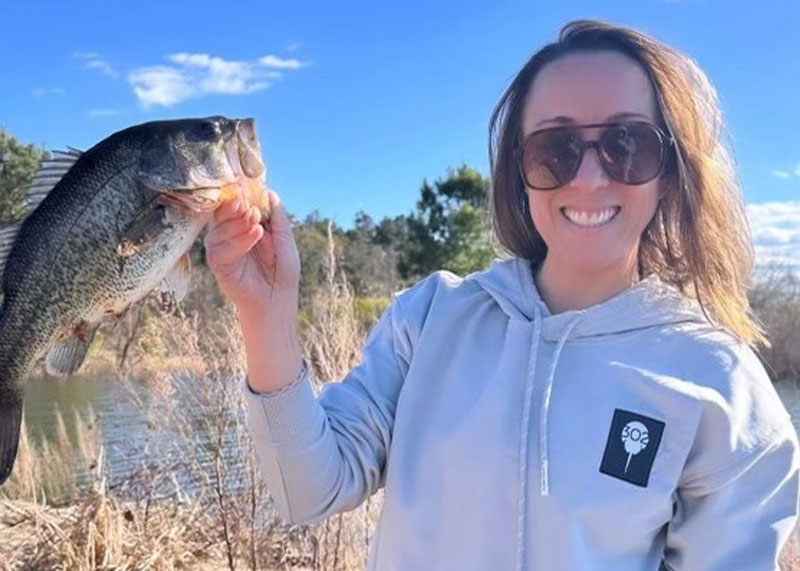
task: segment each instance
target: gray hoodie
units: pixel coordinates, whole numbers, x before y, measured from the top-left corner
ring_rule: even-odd
[[[247,389],[248,417],[261,471],[280,513],[291,522],[312,522],[355,507],[384,486],[384,504],[369,557],[369,570],[583,570],[600,571],[685,570],[772,570],[797,517],[800,474],[797,437],[789,417],[756,355],[732,334],[708,323],[698,305],[652,275],[602,304],[552,316],[538,294],[527,261],[510,258],[463,279],[446,272],[437,273],[397,295],[367,339],[361,363],[339,383],[327,383],[316,397],[308,374],[280,392],[260,396]]]

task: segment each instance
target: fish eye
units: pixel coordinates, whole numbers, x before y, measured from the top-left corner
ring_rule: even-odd
[[[190,142],[213,141],[217,140],[221,135],[221,130],[219,124],[214,121],[201,121],[186,133],[186,140]]]

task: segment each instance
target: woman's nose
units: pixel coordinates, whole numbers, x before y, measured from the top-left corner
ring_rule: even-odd
[[[597,149],[593,147],[585,149],[582,160],[574,177],[570,183],[570,187],[583,188],[589,190],[608,186],[610,180],[608,176],[605,172],[600,162]]]

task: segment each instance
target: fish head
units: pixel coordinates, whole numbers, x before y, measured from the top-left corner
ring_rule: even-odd
[[[192,211],[211,211],[221,203],[223,188],[236,184],[243,179],[253,179],[265,176],[265,170],[253,119],[230,119],[219,116],[205,118],[155,122],[142,126],[150,128],[143,141],[137,177],[146,188],[162,194],[169,202]]]

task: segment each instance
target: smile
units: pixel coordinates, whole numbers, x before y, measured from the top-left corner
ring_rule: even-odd
[[[622,208],[618,206],[614,206],[597,212],[591,212],[583,211],[566,207],[561,209],[562,214],[572,223],[582,227],[593,227],[603,225],[613,220]]]

